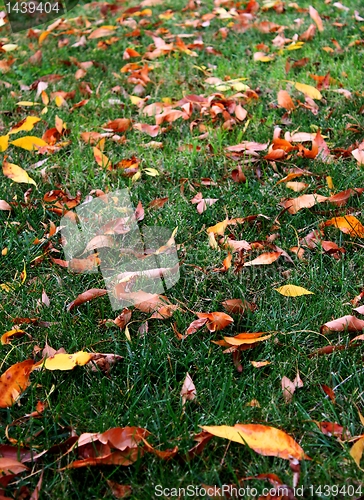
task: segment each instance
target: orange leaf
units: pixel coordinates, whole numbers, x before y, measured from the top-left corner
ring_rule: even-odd
[[[282,252],[276,251],[278,252],[270,252],[264,253],[259,256],[253,260],[248,262],[244,263],[244,267],[248,267],[258,265],[266,265],[270,264],[274,262],[280,257],[281,253]]]
[[[315,23],[319,31],[322,32],[324,29],[322,20],[317,10],[311,6],[309,6],[309,14],[312,19]]]
[[[27,360],[15,364],[3,373],[0,378],[0,408],[6,408],[12,406],[19,396],[29,385],[29,378],[34,362],[33,360]]]
[[[329,199],[324,196],[316,194],[307,194],[293,199],[288,199],[281,203],[282,206],[287,209],[290,214],[295,214],[303,208],[309,208],[313,207],[316,203],[320,203]]]
[[[8,457],[0,457],[0,472],[1,476],[5,476],[15,474],[17,474],[24,471],[29,470],[25,465],[18,461],[12,458]],[[6,497],[1,497],[4,498]]]
[[[225,328],[230,324],[234,322],[233,318],[225,313],[219,312],[213,312],[211,313],[197,313],[197,316],[201,319],[207,319],[206,325],[209,331],[213,332],[221,330]]]
[[[289,111],[295,109],[295,106],[292,99],[287,91],[283,90],[280,90],[277,97],[278,101],[278,105]]]
[[[262,455],[269,456],[275,456],[281,458],[290,460],[294,458],[298,460],[309,459],[302,449],[294,439],[283,431],[276,428],[259,424],[235,424],[233,427],[224,425],[220,426],[200,426],[206,431],[213,435],[243,444],[248,446],[256,452]]]
[[[96,147],[93,148],[94,156],[96,161],[99,166],[105,168],[110,169],[110,161],[106,155],[104,155],[100,149]]]
[[[346,234],[348,234],[352,237],[357,237],[364,238],[364,227],[361,223],[356,217],[351,215],[346,215],[348,216],[336,217],[329,220],[324,223],[324,227],[329,226],[334,226],[336,227]]]

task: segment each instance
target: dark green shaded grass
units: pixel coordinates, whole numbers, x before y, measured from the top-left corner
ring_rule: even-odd
[[[364,124],[359,110],[363,104],[362,46],[355,46],[333,56],[323,50],[335,37],[343,48],[363,34],[348,14],[316,2],[319,12],[330,16],[324,31],[298,51],[286,51],[271,64],[253,63],[252,54],[259,43],[270,45],[275,35],[252,30],[242,34],[230,31],[226,42],[215,33],[229,22],[215,19],[203,33],[204,42],[223,52],[221,57],[199,52],[195,59],[179,53],[155,60],[146,91],[151,103],[168,96],[175,102],[188,93],[209,95],[215,90],[204,85],[205,75],[193,66],[214,65],[212,76],[246,77],[248,86],[259,91],[259,100],[246,103],[250,123],[244,133],[244,123],[228,131],[221,130],[222,120],[203,119],[211,135],[207,141],[198,141],[199,129],[189,130],[189,123],[175,122],[169,132],[154,139],[163,141],[164,150],[145,149],[151,137],[130,131],[126,145],[106,142],[105,153],[113,163],[135,155],[144,166],[158,169],[160,177],[143,176],[136,184],[117,171],[102,171],[94,161],[92,148],[81,141],[80,132],[100,131],[103,124],[120,116],[153,124],[153,119],[142,116],[123,94],[113,94],[110,89],[119,84],[131,95],[133,87],[119,71],[124,64],[123,51],[134,44],[142,54],[153,40],[145,34],[136,41],[123,36],[129,29],[118,27],[119,42],[102,51],[91,39],[85,49],[57,48],[58,39],[49,37],[42,47],[43,61],[38,67],[27,64],[29,40],[22,35],[7,36],[21,47],[12,71],[0,77],[18,89],[18,81],[28,85],[49,72],[65,76],[47,91],[76,89],[75,103],[84,98],[73,75],[77,68],[61,63],[71,56],[101,64],[89,70],[85,79],[94,91],[103,80],[99,96],[93,94],[87,106],[71,113],[52,104],[31,133],[40,137],[59,115],[69,126],[71,144],[47,160],[49,181],[43,183],[38,169],[29,167],[40,159],[37,154],[12,147],[7,151],[12,162],[24,167],[37,182],[40,190],[33,189],[29,206],[15,207],[11,215],[0,211],[0,249],[8,247],[8,255],[0,258],[0,283],[12,282],[26,264],[27,282],[8,294],[1,293],[0,319],[3,332],[12,329],[14,317],[38,317],[52,324],[47,328],[27,326],[31,339],[16,339],[11,346],[3,346],[3,369],[32,356],[34,345],[64,347],[69,353],[84,350],[117,353],[125,358],[112,369],[109,376],[80,367],[71,372],[45,372],[32,374],[32,384],[14,407],[0,411],[3,426],[34,410],[38,399],[49,403],[42,417],[10,428],[10,435],[20,443],[47,448],[68,438],[70,427],[77,432],[101,432],[116,426],[141,426],[153,433],[149,441],[163,449],[179,446],[181,457],[194,444],[191,436],[203,425],[260,423],[283,429],[297,440],[313,461],[302,461],[301,482],[306,488],[312,484],[360,484],[361,473],[348,454],[351,445],[322,434],[312,420],[338,422],[354,436],[363,433],[356,409],[363,407],[363,368],[361,347],[309,359],[309,353],[328,344],[348,344],[350,336],[347,332],[319,335],[322,323],[352,312],[350,301],[363,287],[363,252],[361,239],[354,240],[333,228],[326,229],[327,238],[346,248],[346,255],[338,261],[317,251],[306,250],[305,261],[286,262],[282,259],[270,266],[217,274],[228,252],[210,249],[205,229],[224,219],[262,213],[271,219],[231,228],[236,239],[261,240],[278,231],[277,245],[286,250],[326,219],[349,212],[362,219],[362,198],[352,197],[347,206],[338,209],[325,203],[292,216],[281,212],[280,199],[296,195],[277,182],[294,165],[323,177],[306,176],[307,192],[330,195],[324,176],[331,175],[336,191],[364,185],[363,171],[352,157],[330,164],[293,157],[277,164],[276,172],[268,162],[260,161],[261,179],[256,178],[256,164],[246,165],[247,184],[235,184],[229,176],[236,163],[225,156],[224,147],[248,140],[262,142],[271,141],[276,124],[284,130],[322,131],[330,147],[346,147],[363,137],[345,129],[348,123]],[[74,275],[44,259],[37,267],[31,264],[43,249],[32,242],[42,237],[49,219],[59,225],[59,219],[40,202],[45,192],[58,187],[67,187],[74,195],[79,188],[84,196],[92,189],[129,188],[134,204],[141,200],[146,210],[144,224],[177,228],[182,279],[166,295],[182,306],[169,321],[149,320],[149,331],[142,337],[137,329],[149,316],[135,310],[130,327],[131,343],[120,329],[100,324],[101,320],[116,317],[106,296],[67,313],[66,305],[86,289],[104,286],[101,275]],[[257,455],[246,447],[216,438],[191,462],[176,458],[167,463],[148,454],[129,467],[107,467],[58,471],[75,457],[71,455],[58,462],[59,455],[45,456],[42,498],[113,498],[105,479],[133,485],[133,498],[155,498],[154,485],[179,488],[192,484],[231,484],[243,477],[272,472],[278,474],[284,483],[292,484],[292,474],[285,460]],[[272,338],[240,356],[244,372],[238,373],[229,355],[210,341],[223,338],[204,329],[181,341],[176,338],[172,325],[182,334],[195,318],[194,312],[222,311],[221,301],[238,297],[258,304],[256,312],[234,317],[234,324],[221,333],[231,335],[244,331],[272,331]],[[277,91],[286,87],[295,99],[304,100],[285,80],[316,84],[308,75],[328,72],[353,94],[352,100],[326,90],[317,115],[300,107],[291,114],[292,125],[280,124],[284,111],[275,107]],[[270,11],[260,13],[258,19],[287,25],[286,37],[309,27],[310,18],[289,8],[282,16]],[[1,86],[1,109],[10,112],[0,115],[5,134],[9,127],[31,113],[16,107],[17,98]],[[294,378],[298,368],[304,383],[288,406],[283,403],[281,377]],[[16,185],[4,177],[1,181],[1,199],[22,201],[27,185]],[[287,283],[303,286],[316,294],[293,299],[281,296],[273,289]],[[187,370],[197,387],[197,399],[182,408],[180,392]],[[207,197],[220,199],[201,216],[189,201],[199,189]],[[209,176],[218,186],[179,189],[181,177],[196,183]],[[168,8],[178,11],[185,3],[174,2],[155,8],[147,30],[154,30],[158,14]],[[195,33],[193,29],[174,26],[176,21],[190,16],[177,11],[176,19],[162,24],[173,33]],[[285,73],[286,57],[311,59],[308,65]],[[168,195],[170,201],[161,209],[146,209],[151,200]],[[337,387],[335,406],[323,392],[320,384]],[[19,480],[18,484],[35,488],[39,475]],[[50,308],[38,305],[43,288],[51,299]],[[186,143],[202,146],[201,151],[178,151]],[[269,359],[270,365],[257,370],[249,362]],[[292,20],[299,16],[306,20],[300,29],[295,28]],[[79,10],[94,19],[100,18],[97,10]],[[330,26],[334,20],[347,23],[340,31]],[[33,100],[35,92],[21,94],[21,99]],[[246,406],[254,398],[260,402],[260,408]],[[206,3],[200,13],[211,12],[212,6]],[[106,17],[102,24],[113,24],[114,18]],[[209,142],[212,155],[202,147]],[[108,99],[120,99],[120,104],[111,104]],[[278,215],[280,227],[272,229]],[[353,0],[348,7],[361,7]],[[289,279],[282,273],[290,269]],[[71,44],[78,39],[70,34]]]

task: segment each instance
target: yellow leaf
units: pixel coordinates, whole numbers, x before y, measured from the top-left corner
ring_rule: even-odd
[[[221,437],[248,446],[256,452],[262,455],[269,456],[275,456],[289,460],[293,458],[300,460],[305,458],[310,459],[305,454],[303,450],[294,439],[283,431],[276,428],[259,424],[235,424],[233,427],[224,425],[220,426],[200,426],[204,430],[215,436]]]
[[[279,293],[285,296],[287,296],[294,297],[303,295],[314,294],[314,293],[302,287],[288,284],[290,285],[285,285],[276,289],[275,290]]]
[[[65,100],[62,96],[58,95],[55,98],[55,102],[57,106],[57,107],[61,107],[62,105],[66,105],[66,101]]]
[[[5,44],[1,47],[5,52],[9,52],[17,49],[18,47],[18,45],[14,44]]]
[[[21,101],[16,103],[16,104],[20,106],[34,106],[40,104],[36,102],[26,101]]]
[[[128,341],[130,342],[132,341],[131,338],[130,332],[128,327],[126,324],[125,329],[125,335]]]
[[[129,96],[132,103],[132,104],[137,105],[142,101],[143,101],[143,99],[137,96],[130,96],[132,95]]]
[[[42,147],[42,146],[46,146],[47,144],[43,139],[33,136],[25,136],[11,142],[12,145],[16,146],[29,151],[35,150],[37,146]]]
[[[17,133],[21,131],[28,131],[32,130],[35,124],[40,121],[40,118],[33,116],[28,116],[19,124],[15,126],[9,131],[9,135]]]
[[[73,354],[62,353],[56,354],[52,357],[38,363],[34,366],[33,370],[38,369],[43,366],[48,370],[71,370],[77,365],[83,366],[89,362],[92,358],[92,354],[82,351],[80,351]]]
[[[294,85],[296,89],[304,94],[309,97],[313,99],[321,100],[322,99],[322,95],[319,90],[318,90],[314,87],[313,86],[297,82],[294,82],[290,81],[290,83]]]
[[[141,172],[136,172],[132,177],[132,181],[134,182],[138,180],[141,176]]]
[[[98,165],[104,168],[104,167],[108,167],[110,163],[110,161],[106,155],[104,155],[100,149],[96,147],[94,147],[93,150],[95,159]]]
[[[8,147],[8,144],[9,136],[7,135],[3,136],[0,136],[0,152],[4,152]]]
[[[350,451],[350,454],[359,468],[360,468],[360,462],[363,454],[364,448],[364,436],[357,441],[355,443],[352,447]]]
[[[4,161],[3,164],[3,172],[5,176],[13,180],[14,182],[19,183],[27,183],[34,184],[36,187],[36,182],[30,177],[26,171],[17,165]]]
[[[159,174],[158,170],[157,170],[153,168],[148,167],[143,170],[147,175],[151,176],[155,177],[153,176],[158,176]]]
[[[291,44],[286,47],[286,50],[291,50],[289,51],[301,49],[304,44],[304,42],[300,41],[298,41]]]
[[[331,176],[327,176],[326,179],[327,184],[329,189],[332,190],[334,189],[334,186],[333,181]]]
[[[227,218],[225,221],[219,222],[213,226],[209,227],[207,230],[208,233],[212,233],[217,234],[223,236],[226,228],[229,223],[229,221]]]
[[[245,91],[250,90],[250,87],[248,85],[244,84],[241,82],[235,82],[231,85],[233,89],[239,92],[241,91]]]

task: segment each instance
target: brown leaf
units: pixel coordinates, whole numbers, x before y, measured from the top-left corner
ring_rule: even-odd
[[[335,395],[334,390],[328,386],[324,384],[321,384],[321,388],[334,404],[336,399]]]
[[[157,198],[151,201],[148,206],[151,208],[162,208],[167,201],[168,203],[169,198],[167,197],[163,197],[165,198]]]
[[[351,437],[349,432],[348,431],[344,429],[344,427],[336,423],[329,422],[325,421],[321,422],[314,420],[314,421],[321,431],[325,435],[338,437],[341,440],[347,440]]]
[[[130,485],[122,485],[116,482],[111,480],[107,480],[108,485],[110,488],[114,497],[119,499],[126,498],[130,496],[132,492],[132,489]]]
[[[219,312],[213,312],[211,313],[197,313],[197,316],[201,319],[207,319],[206,325],[209,331],[213,332],[221,330],[225,328],[230,324],[234,322],[233,318],[225,313]]]
[[[202,319],[195,320],[190,324],[186,331],[186,335],[182,337],[185,338],[185,336],[186,336],[194,333],[205,325],[208,320],[208,318],[200,318]]]
[[[322,325],[320,329],[321,333],[328,334],[334,331],[342,331],[346,330],[350,332],[359,331],[364,330],[364,320],[361,320],[351,315],[346,315],[346,316],[338,318],[332,321],[326,323]]]
[[[256,308],[255,304],[251,304],[244,300],[240,299],[229,299],[223,302],[222,303],[223,307],[225,308],[228,313],[237,314],[242,314],[248,310],[254,311]]]
[[[71,311],[72,309],[98,297],[99,297],[103,296],[107,294],[107,290],[105,289],[97,289],[93,288],[86,291],[77,296],[75,300],[74,300],[69,304],[67,306],[67,311]]]
[[[283,202],[281,202],[281,206],[287,209],[290,214],[296,214],[300,210],[304,208],[309,208],[313,207],[316,203],[320,203],[328,200],[328,198],[324,196],[316,194],[306,194],[299,197],[291,199],[288,199]]]
[[[30,470],[25,465],[18,461],[14,459],[6,457],[0,457],[0,474],[5,476],[6,475],[18,474],[27,470]]]
[[[212,434],[209,433],[205,431],[202,431],[194,436],[194,440],[197,441],[197,444],[188,450],[188,459],[192,459],[193,458],[197,455],[201,454],[207,443],[213,438]]]
[[[19,396],[29,385],[29,377],[35,361],[29,359],[19,363],[14,364],[3,373],[0,378],[0,408],[6,408],[12,406]]]

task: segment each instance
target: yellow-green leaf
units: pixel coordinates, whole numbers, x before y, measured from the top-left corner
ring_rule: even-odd
[[[30,177],[26,171],[17,165],[15,164],[9,163],[5,160],[3,163],[3,171],[4,175],[12,180],[17,183],[23,183],[34,184],[36,187],[36,182]]]
[[[159,174],[158,170],[157,170],[153,168],[148,167],[143,170],[147,175],[151,176],[155,177],[153,176],[158,176]]]
[[[0,152],[4,152],[8,147],[8,144],[9,136],[7,135],[3,136],[0,136]]]
[[[83,366],[89,362],[93,358],[92,354],[82,351],[80,351],[73,354],[62,353],[56,354],[53,357],[47,358],[44,362],[42,361],[38,363],[34,366],[33,370],[43,367],[48,370],[71,370],[77,365]]]
[[[311,294],[315,294],[314,293],[302,287],[289,284],[283,286],[276,289],[275,290],[279,293],[285,296],[288,296],[293,297]]]
[[[42,146],[46,146],[47,144],[44,140],[35,136],[25,136],[11,142],[12,145],[16,146],[29,151],[35,150],[37,146],[42,147]]]
[[[40,118],[39,118],[35,116],[28,116],[23,120],[19,123],[10,129],[12,130],[9,131],[9,135],[17,133],[21,131],[29,131],[33,129],[34,125],[40,121]]]

